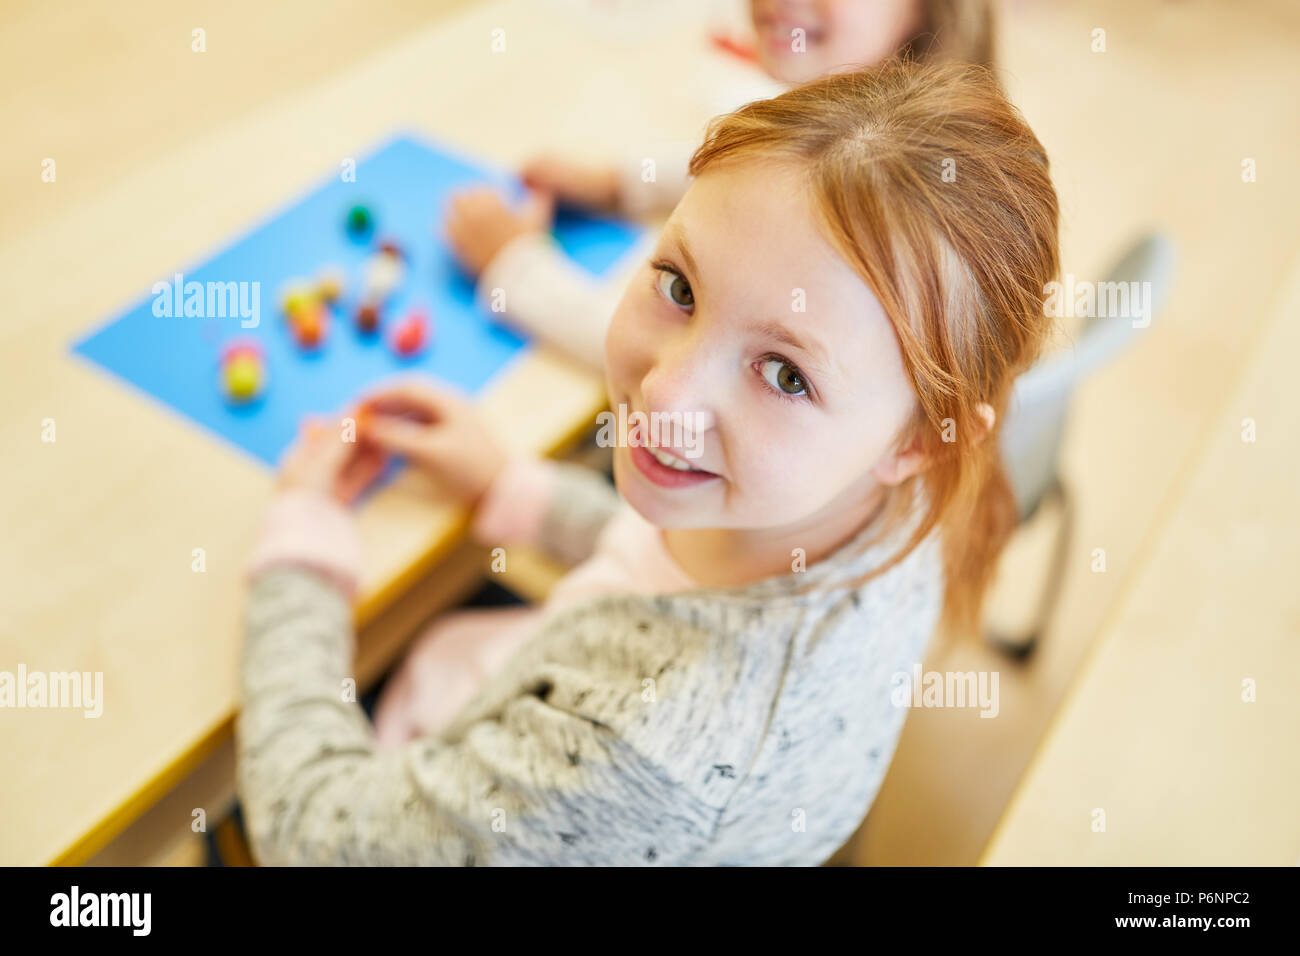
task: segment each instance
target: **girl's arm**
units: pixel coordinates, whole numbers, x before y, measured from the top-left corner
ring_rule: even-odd
[[[369,723],[350,690],[353,637],[351,605],[335,580],[307,567],[279,566],[264,569],[252,579],[242,664],[242,707],[237,726],[238,786],[254,854],[262,864],[445,865],[620,865],[688,861],[711,837],[723,800],[703,802],[631,740],[675,740],[687,730],[671,723],[690,716],[690,707],[669,708],[643,700],[645,675],[660,675],[661,700],[672,679],[671,668],[685,654],[686,628],[630,619],[611,629],[608,618],[599,622],[599,635],[578,635],[561,647],[529,645],[470,706],[468,716],[444,738],[425,738],[395,751],[377,752]],[[615,649],[595,661],[587,644],[596,637]]]
[[[555,347],[593,370],[603,370],[605,332],[622,294],[621,284],[595,280],[564,254],[547,232],[529,231],[516,236],[496,251],[478,275],[476,297],[479,307]],[[685,193],[690,181],[688,170],[693,144],[676,142],[633,151],[611,167],[609,178],[614,187],[611,197],[617,212],[634,219],[670,212]],[[552,159],[553,169],[535,171],[533,183],[547,189],[582,177],[583,167]],[[557,190],[562,198],[580,192],[573,188]]]
[[[685,194],[690,184],[689,163],[696,144],[689,142],[670,142],[630,152],[617,163],[618,180],[617,207],[621,214],[634,218],[669,214]]]
[[[532,458],[518,458],[502,470],[478,505],[472,529],[473,536],[482,545],[489,548],[520,543],[538,546],[563,564],[574,565],[591,557],[603,528],[621,504],[618,493],[599,473],[577,464]]]
[[[565,563],[578,563],[592,554],[600,531],[620,504],[617,492],[597,473],[579,466],[525,458],[510,459],[466,398],[432,380],[415,379],[375,392],[361,403],[357,433],[386,452],[402,455],[460,500],[475,506],[474,533],[479,542],[489,547],[521,543],[537,544]]]
[[[394,750],[378,751],[370,723],[356,701],[352,596],[356,590],[361,551],[348,503],[383,467],[375,436],[346,444],[324,425],[309,427],[286,460],[281,486],[251,573],[241,667],[241,709],[236,728],[237,780],[254,852],[263,863],[442,864],[584,864],[689,863],[699,859],[763,743],[770,706],[783,682],[787,653],[732,626],[725,608],[720,619],[708,606],[637,595],[613,595],[552,615],[441,732]],[[437,423],[409,452],[452,456],[459,451],[462,469],[441,474],[453,487],[476,488],[493,455],[465,455],[468,434],[482,427],[444,392],[436,395]],[[584,522],[563,516],[569,508],[588,509],[600,477],[553,465],[533,473],[555,483],[536,527],[553,520],[571,528]],[[412,384],[377,398],[368,411],[421,408],[424,389]],[[763,620],[762,612],[741,608],[739,622]],[[577,500],[578,482],[594,483]]]
[[[552,196],[558,201],[599,213],[612,213],[634,218],[666,214],[681,200],[690,184],[689,165],[696,143],[687,140],[638,144],[615,161],[593,163],[554,153],[541,154],[526,164],[521,172],[524,183],[539,194]]]
[[[598,282],[584,272],[563,253],[549,235],[535,232],[518,236],[500,249],[480,275],[476,288],[476,297],[480,308],[556,348],[592,370],[603,370],[605,333],[623,290],[615,284]]]

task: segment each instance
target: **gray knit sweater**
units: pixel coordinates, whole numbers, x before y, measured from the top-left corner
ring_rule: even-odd
[[[394,751],[376,751],[367,717],[341,690],[352,672],[353,630],[349,601],[324,577],[294,566],[265,570],[253,580],[248,602],[238,729],[238,785],[254,854],[262,864],[481,865],[815,865],[825,861],[858,827],[878,790],[907,713],[890,699],[891,678],[920,659],[938,617],[943,585],[936,530],[899,566],[853,591],[828,586],[882,564],[914,528],[918,510],[907,528],[862,552],[866,531],[835,555],[798,573],[728,590],[700,590],[664,596],[612,595],[581,603],[552,616],[442,733]],[[566,465],[545,526],[546,546],[571,558],[587,553],[619,499],[597,475]],[[809,581],[827,586],[797,595]]]

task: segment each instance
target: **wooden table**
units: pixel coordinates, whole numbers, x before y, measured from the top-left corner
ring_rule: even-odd
[[[98,720],[67,709],[0,709],[7,778],[0,792],[0,865],[85,861],[209,756],[228,746],[235,712],[243,569],[272,487],[273,475],[180,417],[68,355],[70,341],[179,266],[197,260],[398,128],[427,133],[486,160],[513,166],[543,147],[607,153],[655,128],[693,136],[706,117],[690,109],[691,96],[662,95],[648,80],[676,56],[671,31],[587,40],[582,60],[563,56],[591,25],[570,21],[556,7],[514,2],[476,6],[455,19],[415,34],[370,60],[166,148],[84,198],[71,213],[37,219],[0,237],[7,310],[0,341],[6,360],[0,432],[11,455],[0,509],[0,575],[7,593],[0,611],[0,670],[103,672],[104,708]],[[444,598],[484,569],[472,552],[459,552],[466,515],[432,503],[417,475],[406,475],[375,497],[359,514],[366,558],[357,624],[371,622],[441,561]],[[535,350],[491,383],[481,401],[490,428],[514,450],[552,453],[591,428],[605,398],[598,378],[543,350]],[[375,674],[401,644],[392,636],[363,652],[358,674]],[[490,45],[496,28],[505,29],[507,51],[495,54]],[[191,570],[193,548],[206,550],[206,572]],[[55,441],[41,441],[46,420],[54,421]]]
[[[425,0],[335,0],[298,7],[233,0],[201,15],[159,0],[95,14],[12,0],[0,38],[0,116],[11,139],[0,157],[7,199],[0,213],[0,348],[4,349],[0,427],[9,455],[0,540],[0,668],[102,669],[115,728],[65,712],[0,712],[7,776],[0,786],[0,863],[85,860],[148,805],[167,828],[188,832],[191,808],[213,806],[214,787],[192,786],[184,771],[203,762],[228,790],[238,624],[239,572],[269,490],[270,477],[177,418],[67,358],[67,343],[180,265],[196,261],[397,128],[417,129],[503,165],[546,147],[609,153],[656,130],[698,135],[701,79],[685,37],[699,0],[660,0],[620,27],[562,15],[595,0],[532,0],[483,6],[430,30]],[[935,711],[912,715],[874,814],[873,861],[946,863],[968,842],[973,861],[1084,647],[1115,624],[1114,609],[1146,567],[1185,483],[1181,469],[1229,399],[1290,251],[1300,195],[1286,169],[1299,141],[1287,113],[1295,18],[1280,0],[1249,0],[1239,17],[1106,0],[1051,4],[1005,3],[1000,47],[1011,90],[1050,152],[1064,207],[1065,270],[1094,278],[1118,246],[1141,229],[1166,227],[1180,244],[1180,281],[1168,315],[1138,346],[1082,390],[1072,414],[1064,468],[1080,499],[1080,541],[1105,544],[1111,573],[1091,575],[1085,550],[1035,668],[1003,677],[1003,721],[975,721],[979,734]],[[477,556],[455,550],[456,516],[434,513],[409,485],[364,514],[369,605],[359,677],[393,653],[421,615],[478,573]],[[537,381],[560,383],[573,404],[549,413],[534,406],[544,392],[523,381],[486,397],[503,432],[539,449],[558,442],[588,393],[556,359],[542,358]],[[1049,815],[1027,781],[987,858],[1002,861],[1026,814]],[[1095,651],[1070,705],[1079,705],[1109,651]],[[1247,188],[1237,177],[1242,155],[1260,159],[1261,180]],[[1087,38],[1098,23],[1111,31],[1111,52],[1092,55]],[[207,60],[189,54],[190,27],[208,27]],[[38,182],[41,157],[59,158],[58,185]],[[190,550],[207,548],[208,574],[190,573]],[[58,25],[32,42],[28,25],[44,16]],[[56,418],[58,442],[40,443],[43,418]],[[491,30],[505,29],[506,53],[490,53]],[[1050,832],[1075,834],[1072,809]],[[1174,786],[1157,774],[1145,779],[1160,796]],[[638,5],[610,4],[628,18]]]
[[[1300,671],[1300,494],[1295,451],[1300,440],[1300,404],[1296,399],[1294,364],[1300,352],[1300,257],[1252,347],[1252,356],[1236,391],[1203,440],[1198,462],[1173,491],[1163,531],[1114,611],[1010,804],[982,859],[989,865],[1296,865],[1300,859],[1300,702],[1294,686]],[[1104,832],[1092,826],[1104,813]]]

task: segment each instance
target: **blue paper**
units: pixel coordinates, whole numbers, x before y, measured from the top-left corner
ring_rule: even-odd
[[[184,283],[249,283],[260,283],[260,319],[257,328],[243,328],[240,315],[187,317],[171,292],[151,293],[71,347],[74,351],[270,466],[294,438],[303,415],[335,412],[376,381],[406,371],[432,375],[474,395],[527,348],[527,341],[475,307],[472,283],[460,272],[440,238],[444,206],[452,189],[477,183],[496,185],[516,197],[523,191],[515,177],[404,134],[357,164],[354,183],[337,176],[198,266],[168,270],[157,279],[171,287],[178,272]],[[329,336],[316,354],[303,353],[293,340],[278,301],[284,284],[292,278],[314,279],[325,265],[339,266],[347,277],[343,306],[331,315]],[[642,234],[638,226],[562,210],[553,232],[563,251],[596,277],[606,274]],[[380,334],[367,336],[355,329],[352,314],[364,264],[378,240],[392,237],[408,256],[406,279],[385,310]],[[243,339],[254,339],[264,348],[269,383],[263,396],[245,406],[231,403],[219,387],[220,358],[227,344]],[[387,341],[394,325],[417,305],[428,308],[434,335],[426,351],[410,359],[396,355]],[[347,210],[356,203],[370,207],[377,227],[368,241],[355,241],[344,229]],[[180,314],[155,314],[177,304]]]

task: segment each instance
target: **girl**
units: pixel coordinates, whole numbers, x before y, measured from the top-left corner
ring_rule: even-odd
[[[450,202],[444,227],[445,239],[467,273],[477,278],[476,294],[486,312],[502,301],[493,290],[506,290],[504,319],[597,370],[603,366],[605,330],[618,297],[608,284],[594,282],[558,251],[548,238],[554,200],[638,218],[672,209],[687,189],[690,148],[678,152],[660,147],[635,150],[615,166],[594,166],[554,155],[541,156],[523,167],[523,180],[535,193],[517,209],[509,208],[494,189],[480,187],[464,191]],[[708,115],[728,111],[746,100],[772,96],[792,85],[834,72],[872,65],[899,51],[919,60],[940,60],[992,66],[993,17],[991,0],[750,0],[754,61],[742,97],[706,110]],[[643,182],[642,162],[649,155],[657,161],[654,181]],[[802,29],[797,45],[791,34]]]
[[[510,459],[490,441],[468,404],[429,384],[384,390],[367,403],[363,444],[343,444],[335,432],[309,432],[290,455],[250,587],[238,743],[240,792],[254,852],[263,863],[589,864],[820,864],[862,820],[884,775],[906,713],[890,700],[894,674],[911,671],[941,618],[950,631],[971,626],[1015,512],[998,457],[995,427],[1016,374],[1034,360],[1049,329],[1041,292],[1057,273],[1057,204],[1041,144],[982,69],[892,63],[868,72],[837,74],[715,119],[690,165],[694,180],[614,316],[606,340],[608,395],[631,412],[680,414],[693,433],[672,445],[617,447],[613,464],[621,503],[599,476],[570,465]],[[464,666],[490,674],[466,705],[392,749],[379,748],[360,708],[343,697],[353,639],[348,595],[356,578],[355,531],[343,506],[382,464],[380,450],[403,452],[476,509],[474,534],[490,548],[526,537],[579,564],[542,609],[500,621],[503,633],[523,622],[528,632]],[[304,521],[316,538],[294,538]]]

